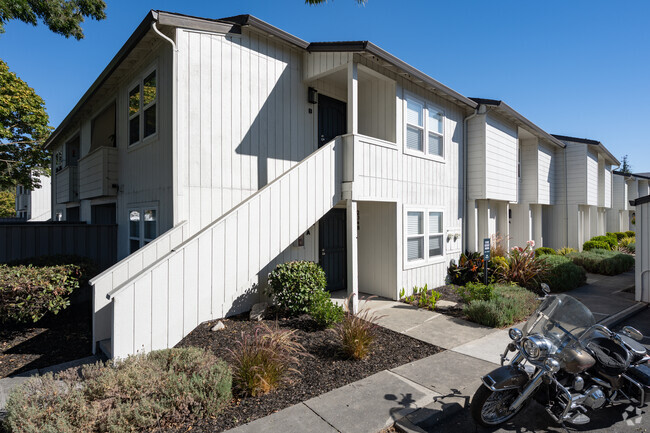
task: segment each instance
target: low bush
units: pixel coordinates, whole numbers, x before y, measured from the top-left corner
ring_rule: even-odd
[[[585,251],[578,253],[572,253],[567,256],[577,265],[581,266],[588,272],[606,275],[616,275],[629,270],[634,266],[634,257],[628,254],[602,249],[594,249],[589,251]]]
[[[24,322],[32,321],[36,322],[49,312],[56,314],[70,305],[70,294],[79,287],[78,274],[78,268],[74,265],[42,267],[0,265],[0,323],[9,321]]]
[[[482,254],[478,252],[466,252],[460,256],[458,264],[452,263],[448,268],[448,279],[451,284],[464,285],[469,282],[476,282],[484,280],[484,258]]]
[[[499,282],[516,284],[522,287],[531,288],[537,288],[548,268],[548,266],[541,256],[536,258],[533,240],[527,242],[526,248],[516,247],[511,249],[508,260],[508,266],[497,269],[497,278]]]
[[[619,242],[624,238],[627,236],[625,232],[615,232],[611,234],[614,235],[617,239]]]
[[[557,250],[557,254],[560,255],[565,256],[570,253],[577,252],[579,251],[575,249],[570,247],[564,247]]]
[[[552,292],[564,292],[579,287],[586,283],[586,272],[583,267],[576,265],[569,257],[548,255],[543,257],[549,265],[549,269],[546,274],[543,280],[548,284]]]
[[[308,313],[315,297],[322,295],[315,293],[319,290],[323,292],[326,288],[326,277],[322,268],[317,264],[313,262],[303,261],[295,261],[277,265],[275,269],[269,274],[269,278],[268,293],[277,304],[292,314],[297,314]]]
[[[583,251],[590,251],[595,249],[606,250],[611,250],[610,244],[608,242],[600,241],[595,241],[591,240],[586,242],[583,245]]]
[[[495,288],[495,296],[487,300],[474,300],[465,307],[464,312],[470,320],[483,325],[493,327],[506,327],[525,319],[537,308],[538,302],[535,294],[521,287],[513,285],[497,285]]]
[[[630,243],[635,243],[635,237],[625,237],[620,241],[619,245],[622,247],[628,247]]]
[[[242,334],[241,339],[235,342],[234,349],[229,350],[231,363],[233,367],[233,381],[236,387],[242,395],[258,396],[270,392],[289,380],[291,373],[298,373],[295,367],[298,363],[298,355],[305,354],[304,347],[295,340],[295,330],[283,330],[271,328],[266,325],[258,326],[252,335]]]
[[[625,232],[625,235],[628,237],[635,237],[636,232],[634,231],[629,230]]]
[[[610,250],[615,250],[618,246],[618,241],[615,235],[610,235],[612,236],[596,236],[591,238],[590,241],[604,242],[608,244]]]
[[[456,287],[457,292],[466,304],[468,304],[476,300],[481,300],[486,301],[491,299],[495,297],[495,289],[493,284],[486,285],[482,283],[468,283],[464,286]]]
[[[6,427],[11,433],[44,432],[114,432],[147,430],[165,423],[216,416],[231,400],[231,374],[226,364],[216,358],[213,354],[197,348],[169,349],[142,356],[130,357],[121,362],[104,364],[100,363],[84,367],[80,375],[74,370],[61,373],[55,376],[51,374],[32,378],[12,392],[7,403]]]
[[[627,245],[627,249],[630,251],[628,252],[635,253],[635,242],[633,242]]]
[[[335,330],[340,342],[343,355],[349,358],[357,360],[365,359],[371,352],[376,339],[376,332],[377,326],[375,322],[378,318],[375,314],[371,313],[369,309],[363,307],[357,314],[353,314],[349,311],[350,297],[345,304],[345,316],[342,322],[338,324]]]
[[[309,313],[313,319],[317,322],[318,325],[324,328],[329,328],[342,321],[344,314],[343,307],[334,303],[331,299],[329,292],[322,290],[316,290],[312,299],[312,302],[309,308]]]
[[[536,256],[547,255],[556,255],[557,253],[554,249],[546,247],[540,247],[535,249],[535,254]]]
[[[74,275],[79,281],[79,286],[84,286],[94,277],[98,274],[99,269],[97,264],[92,260],[86,257],[75,255],[70,255],[58,254],[60,255],[40,256],[17,260],[8,263],[9,266],[30,266],[37,268],[57,266],[65,266],[72,265],[71,268],[74,269]]]

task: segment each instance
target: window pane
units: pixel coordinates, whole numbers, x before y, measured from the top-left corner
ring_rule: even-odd
[[[135,240],[131,239],[130,242],[130,253],[132,253],[139,249],[139,240]]]
[[[129,237],[135,238],[139,238],[140,236],[139,230],[140,226],[140,211],[131,211],[129,214]]]
[[[428,153],[434,155],[443,156],[443,141],[442,136],[437,135],[433,133],[429,133],[428,148]]]
[[[145,210],[144,215],[144,238],[150,240],[154,239],[157,235],[157,229],[156,210]]]
[[[420,151],[423,151],[422,138],[422,130],[411,126],[407,126],[407,135],[406,139],[407,143],[407,148]]]
[[[139,118],[141,116],[135,116],[134,118],[129,121],[129,144],[131,144],[135,143],[139,141],[140,134],[139,125],[140,127]]]
[[[443,229],[442,212],[429,212],[429,234],[443,233]]]
[[[147,137],[151,135],[156,132],[156,106],[155,104],[145,110],[144,115],[144,137]]]
[[[407,122],[414,125],[423,126],[423,105],[416,101],[408,99],[407,102]]]
[[[443,131],[443,114],[430,108],[429,112],[428,123],[427,127],[429,131],[433,131],[437,132],[442,135]]]
[[[407,212],[407,235],[416,235],[424,233],[423,226],[423,212]]]
[[[138,85],[129,92],[129,116],[137,114],[140,109],[140,86]]]
[[[429,257],[437,256],[441,256],[443,253],[443,235],[438,235],[434,236],[429,236]]]
[[[143,106],[146,106],[152,102],[156,99],[157,90],[156,85],[156,72],[154,71],[148,76],[144,79],[143,94]]]
[[[419,237],[417,238],[409,238],[407,241],[407,260],[412,261],[422,259],[424,258],[423,252],[424,248],[424,237]]]

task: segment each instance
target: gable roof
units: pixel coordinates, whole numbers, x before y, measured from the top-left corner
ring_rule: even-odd
[[[567,147],[566,145],[555,137],[545,131],[501,100],[471,97],[471,99],[478,104],[493,107],[502,114],[515,120],[515,122],[519,122],[542,138],[561,148]]]
[[[453,90],[368,41],[328,42],[321,42],[309,43],[252,15],[240,15],[218,19],[205,18],[156,10],[151,10],[94,82],[64,119],[57,127],[46,141],[45,148],[49,147],[70,124],[79,113],[84,105],[90,100],[144,37],[148,34],[155,23],[160,25],[226,33],[241,33],[241,29],[248,26],[271,35],[291,45],[309,52],[339,51],[356,52],[364,52],[377,57],[418,81],[458,102],[475,109],[477,103]]]
[[[606,155],[614,165],[620,166],[620,161],[615,157],[611,153],[600,141],[590,139],[567,136],[563,135],[553,134],[553,136],[560,140],[564,141],[568,141],[587,144],[596,147]]]

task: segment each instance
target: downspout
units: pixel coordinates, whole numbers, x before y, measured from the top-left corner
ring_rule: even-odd
[[[176,165],[178,163],[177,126],[177,110],[175,104],[177,100],[177,63],[178,49],[175,41],[161,32],[156,25],[156,21],[152,21],[151,29],[163,39],[171,44],[172,48],[172,96],[171,101],[172,123],[172,132],[171,136],[172,142],[172,205],[173,209],[172,220],[172,227],[176,225],[180,220],[179,202],[178,197],[179,192],[178,177],[178,169]]]
[[[463,169],[464,167],[463,178],[464,200],[463,207],[464,211],[463,220],[463,231],[462,235],[463,241],[463,252],[468,251],[467,239],[468,227],[467,223],[468,215],[468,189],[467,185],[468,179],[468,131],[467,132],[468,125],[468,121],[477,116],[482,105],[479,105],[475,108],[474,113],[464,118],[463,123]]]

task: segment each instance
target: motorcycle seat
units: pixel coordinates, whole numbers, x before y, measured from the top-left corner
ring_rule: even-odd
[[[625,335],[619,335],[619,336],[625,345],[627,349],[631,352],[632,356],[631,364],[636,364],[642,361],[645,356],[647,355],[647,351],[645,347],[637,341]]]
[[[593,339],[587,343],[586,347],[592,354],[597,361],[593,368],[603,374],[611,376],[616,376],[626,371],[630,365],[632,358],[631,353],[625,348],[611,339],[602,337],[598,337]]]

